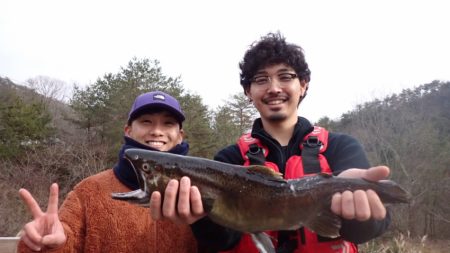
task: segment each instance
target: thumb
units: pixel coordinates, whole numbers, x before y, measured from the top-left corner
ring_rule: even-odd
[[[363,178],[371,181],[377,181],[385,179],[389,176],[390,172],[390,169],[386,166],[375,166],[377,167],[372,167],[366,170],[363,176]]]
[[[66,237],[64,233],[56,233],[52,234],[49,234],[43,237],[42,240],[42,244],[48,247],[49,248],[53,248],[51,249],[57,248],[63,245],[66,241]]]

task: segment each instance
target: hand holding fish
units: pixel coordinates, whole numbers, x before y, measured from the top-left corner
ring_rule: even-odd
[[[67,240],[62,224],[59,219],[58,212],[58,185],[55,183],[50,186],[50,194],[48,204],[47,211],[43,212],[36,201],[27,189],[19,189],[19,195],[27,206],[33,217],[33,221],[26,224],[21,231],[21,239],[27,246],[33,250],[38,251],[45,247],[50,248],[56,248],[64,244]]]
[[[196,186],[191,186],[191,180],[187,177],[183,177],[179,180],[170,180],[165,190],[163,201],[159,191],[152,192],[150,203],[150,212],[153,219],[158,220],[165,218],[171,220],[172,222],[186,224],[190,224],[207,215],[204,211],[200,192]]]
[[[360,221],[364,221],[371,218],[379,220],[385,218],[386,214],[386,209],[379,197],[373,190],[369,189],[367,190],[357,190],[353,192],[349,191],[334,194],[332,198],[331,208],[334,213],[346,219],[356,219]],[[362,178],[371,181],[377,181],[386,179],[389,174],[389,168],[385,166],[379,166],[366,169],[349,169],[342,172],[338,177],[353,178]]]
[[[270,241],[261,231],[274,230],[294,230],[304,226],[322,236],[333,238],[339,236],[342,220],[337,214],[343,217],[363,219],[385,217],[385,209],[380,199],[387,203],[409,203],[410,194],[393,181],[383,180],[389,173],[388,167],[375,167],[367,170],[357,169],[350,169],[342,173],[337,177],[322,173],[312,176],[288,180],[283,179],[280,174],[264,166],[244,166],[229,164],[198,157],[192,157],[139,149],[127,149],[124,156],[130,161],[137,176],[140,188],[132,192],[112,193],[112,198],[152,208],[151,213],[153,218],[158,219],[165,217],[170,219],[189,223],[204,215],[203,209],[212,221],[222,226],[254,235],[253,239],[258,245],[262,244],[264,249],[270,249],[274,252],[273,245],[263,242]],[[201,191],[202,208],[199,208],[199,196]],[[160,192],[164,192],[164,202],[162,198]]]

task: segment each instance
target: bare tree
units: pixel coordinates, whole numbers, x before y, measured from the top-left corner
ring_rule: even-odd
[[[65,82],[57,79],[46,76],[37,76],[26,81],[28,87],[34,90],[45,98],[47,102],[58,101],[62,102],[67,100],[68,96],[68,90],[69,92],[68,86]]]

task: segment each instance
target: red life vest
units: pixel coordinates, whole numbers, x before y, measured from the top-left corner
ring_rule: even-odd
[[[302,151],[302,156],[295,155],[290,157],[286,162],[284,179],[291,179],[300,178],[306,175],[321,173],[331,173],[331,170],[325,157],[322,153],[326,150],[328,142],[328,130],[316,126],[312,132],[305,136],[303,143],[299,144]],[[358,253],[357,245],[338,238],[321,240],[324,239],[306,228],[302,228],[294,232],[293,239],[296,244],[294,253]],[[265,160],[270,150],[258,140],[254,138],[249,133],[241,136],[237,143],[240,149],[241,154],[245,161],[244,166],[256,163],[261,162],[266,166],[278,172],[279,170],[276,164]],[[224,252],[228,253],[257,253],[259,252],[255,246],[249,234],[243,234],[239,244],[232,250]],[[271,236],[275,248],[277,248],[278,231],[266,231],[269,236]],[[263,153],[258,155],[259,151]]]

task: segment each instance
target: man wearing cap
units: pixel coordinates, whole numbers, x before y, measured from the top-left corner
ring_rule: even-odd
[[[21,241],[18,247],[18,252],[48,251],[53,252],[197,252],[197,244],[188,225],[179,225],[170,221],[154,221],[149,213],[149,209],[111,199],[111,192],[126,192],[139,189],[136,176],[130,164],[123,158],[124,150],[131,148],[138,148],[168,152],[183,155],[188,153],[189,146],[183,139],[182,121],[186,120],[177,100],[171,96],[161,91],[156,91],[143,94],[136,98],[128,116],[128,120],[124,130],[125,143],[119,152],[119,158],[117,163],[114,167],[87,178],[76,185],[66,198],[58,211],[58,186],[55,182],[50,188],[50,193],[47,211],[42,211],[36,201],[28,191],[23,188],[18,192],[33,216],[33,220],[25,225],[21,232]],[[188,188],[199,196],[197,187],[190,187],[190,182],[186,178],[181,180],[180,184],[188,184]],[[178,181],[173,180],[172,186],[178,187]]]

